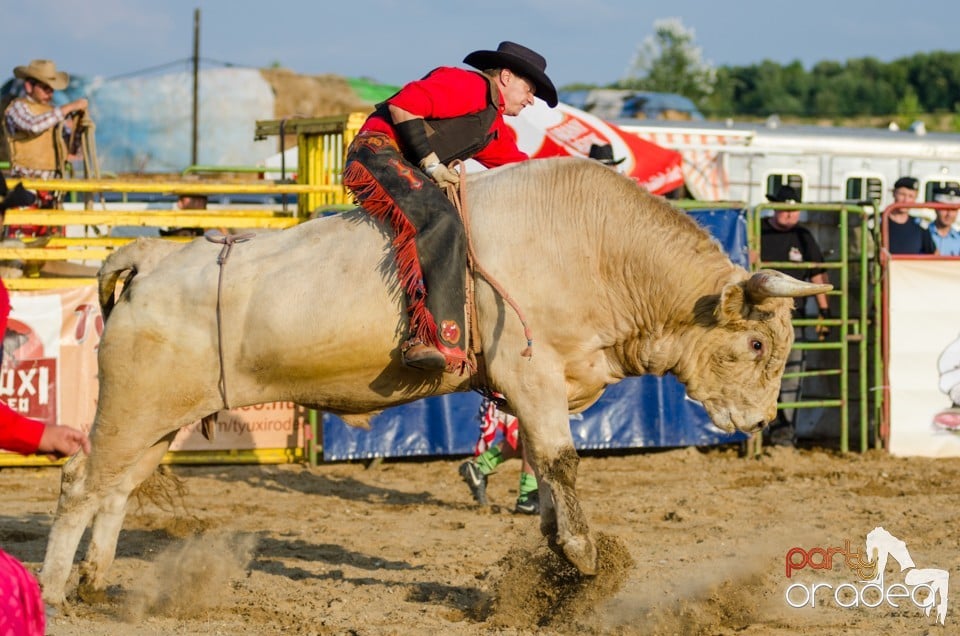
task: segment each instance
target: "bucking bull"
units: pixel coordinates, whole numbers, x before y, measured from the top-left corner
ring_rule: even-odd
[[[567,415],[590,407],[608,386],[628,376],[674,373],[722,430],[756,432],[775,417],[779,385],[793,337],[790,298],[830,290],[768,270],[751,275],[731,262],[714,239],[686,215],[596,161],[564,158],[528,162],[469,176],[466,199],[476,259],[521,308],[533,338],[532,357],[522,357],[528,341],[518,316],[485,279],[476,275],[476,318],[489,380],[486,387],[506,395],[508,409],[519,417],[523,439],[538,475],[542,505],[540,529],[552,548],[587,576],[597,571],[597,551],[576,491],[577,457]],[[397,349],[407,321],[387,228],[356,210],[234,243],[221,271],[217,260],[224,246],[200,238],[186,245],[144,239],[110,255],[100,272],[101,300],[107,320],[99,349],[99,397],[89,456],[77,456],[65,465],[58,507],[40,577],[47,603],[61,604],[79,539],[92,519],[93,530],[81,573],[81,583],[101,590],[114,555],[129,495],[156,467],[179,429],[219,410],[274,401],[288,401],[340,414],[354,424],[389,406],[471,388],[469,376],[405,369]],[[130,274],[115,305],[113,300],[118,278]]]

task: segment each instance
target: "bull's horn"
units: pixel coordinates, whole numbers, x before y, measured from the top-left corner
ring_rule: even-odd
[[[802,281],[775,270],[760,270],[753,274],[746,284],[746,289],[751,299],[756,302],[772,297],[798,297],[809,296],[830,291],[834,288],[831,284],[818,284]]]

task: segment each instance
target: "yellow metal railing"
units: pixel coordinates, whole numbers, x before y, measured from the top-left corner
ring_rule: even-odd
[[[367,113],[356,112],[351,114],[330,117],[256,121],[255,138],[260,140],[270,136],[296,135],[298,147],[297,177],[300,182],[326,188],[312,191],[299,199],[299,215],[305,215],[325,206],[349,204],[349,196],[342,184],[341,177],[344,165],[346,150],[367,117]]]
[[[35,190],[96,193],[148,193],[167,194],[184,191],[199,195],[228,194],[264,194],[269,195],[290,194],[307,195],[319,193],[333,193],[343,188],[326,184],[305,184],[254,182],[240,182],[220,183],[204,181],[166,181],[122,179],[97,180],[61,179],[42,180],[36,179],[8,179],[8,187],[12,188],[21,182],[25,188]]]
[[[187,227],[233,229],[281,229],[292,226],[308,218],[310,214],[298,215],[277,209],[210,208],[201,210],[152,209],[138,210],[126,203],[97,205],[100,209],[73,210],[53,209],[12,209],[7,211],[4,221],[5,225],[68,226],[94,228],[93,236],[52,237],[39,245],[0,248],[0,261],[22,261],[32,264],[25,269],[25,277],[3,279],[10,290],[54,289],[88,285],[96,282],[92,276],[56,276],[41,272],[42,263],[50,261],[98,262],[107,257],[112,250],[134,239],[125,237],[105,237],[101,228],[121,226],[158,227]],[[8,183],[11,188],[21,182],[28,189],[76,193],[165,194],[188,191],[200,195],[275,195],[296,194],[300,200],[307,196],[339,194],[343,189],[338,186],[259,182],[162,181],[141,179],[67,180],[11,179]]]

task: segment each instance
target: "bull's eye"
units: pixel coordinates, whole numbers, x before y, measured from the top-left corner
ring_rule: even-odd
[[[761,341],[757,339],[751,339],[750,346],[752,350],[759,354],[763,352],[763,345]]]

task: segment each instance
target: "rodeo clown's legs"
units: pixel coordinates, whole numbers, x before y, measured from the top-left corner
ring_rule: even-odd
[[[518,495],[514,512],[520,514],[539,514],[540,510],[538,483],[535,475],[519,436],[519,423],[516,417],[499,410],[496,401],[487,397],[482,402],[479,413],[480,423],[480,435],[475,447],[475,457],[461,464],[459,468],[459,473],[469,487],[474,498],[478,503],[484,505],[488,503],[486,493],[487,478],[496,471],[501,464],[510,459],[518,457],[523,460],[518,487]],[[503,439],[494,444],[497,435],[502,432]]]
[[[404,364],[427,371],[460,371],[466,361],[464,328],[466,242],[464,230],[454,206],[428,176],[404,159],[392,139],[379,133],[360,133],[349,146],[343,181],[366,211],[390,225],[394,235],[393,245],[396,255],[401,287],[406,295],[409,324],[408,338],[401,348]]]

